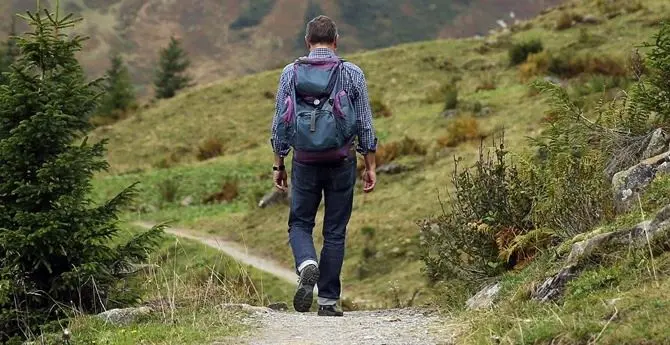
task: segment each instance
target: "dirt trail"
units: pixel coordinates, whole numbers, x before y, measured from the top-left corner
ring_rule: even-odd
[[[243,340],[238,340],[235,344],[262,345],[445,345],[453,343],[453,327],[446,324],[436,315],[425,315],[421,310],[407,309],[394,309],[392,310],[347,312],[344,317],[318,317],[315,313],[303,314],[283,312],[268,312],[254,316],[250,320],[260,331],[253,330],[253,335]]]
[[[254,255],[248,252],[246,248],[234,242],[224,240],[216,237],[203,235],[191,230],[170,227],[165,229],[166,232],[175,236],[193,240],[219,250],[239,262],[253,267],[266,272],[282,279],[292,284],[297,283],[297,276],[295,272],[282,266],[271,260]],[[142,228],[149,229],[156,224],[148,222],[134,222],[133,224]]]
[[[453,328],[445,324],[444,320],[435,315],[428,315],[419,309],[397,309],[391,310],[346,312],[344,317],[331,318],[327,317],[319,317],[314,313],[277,312],[266,308],[256,308],[260,310],[245,320],[254,331],[242,339],[228,339],[216,344],[278,345],[435,345],[452,344]],[[270,260],[249,253],[247,249],[235,243],[211,236],[202,235],[190,230],[177,228],[166,228],[166,232],[175,236],[194,240],[221,251],[241,263],[246,264],[276,276],[292,284],[296,283],[297,277],[294,272]],[[151,228],[154,224],[149,222],[135,222],[134,225],[147,229]]]

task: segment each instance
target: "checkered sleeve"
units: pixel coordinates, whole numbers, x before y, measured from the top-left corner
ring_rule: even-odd
[[[370,104],[366,79],[364,73],[359,69],[357,67],[354,74],[353,83],[358,95],[354,101],[354,107],[357,119],[358,135],[358,144],[357,151],[362,154],[366,154],[369,152],[376,152],[377,140],[373,123],[373,116]]]
[[[278,89],[276,94],[275,111],[273,118],[271,129],[271,143],[274,153],[282,157],[286,157],[290,151],[290,145],[282,138],[277,135],[277,127],[280,120],[282,105],[286,98],[290,93],[290,82],[291,78],[290,74],[291,70],[290,65],[284,69],[280,78]]]

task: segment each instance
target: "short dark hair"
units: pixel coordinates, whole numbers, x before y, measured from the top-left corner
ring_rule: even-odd
[[[335,42],[338,34],[336,25],[334,21],[330,18],[322,15],[315,18],[308,23],[305,37],[308,43],[313,44],[317,44],[322,43],[327,44],[331,44]]]

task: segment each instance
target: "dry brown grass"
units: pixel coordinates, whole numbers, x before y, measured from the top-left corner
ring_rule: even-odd
[[[196,156],[198,160],[202,161],[214,158],[222,155],[224,151],[223,144],[220,139],[216,138],[209,138],[204,141],[199,145],[198,150],[197,156]]]
[[[480,129],[479,122],[473,116],[459,116],[450,121],[447,126],[447,133],[436,141],[442,147],[454,147],[460,144],[471,140],[484,138],[486,135],[483,134]]]
[[[203,203],[207,204],[216,203],[230,202],[234,200],[238,197],[239,193],[239,183],[236,181],[225,181],[222,186],[221,190],[208,196],[203,199]]]

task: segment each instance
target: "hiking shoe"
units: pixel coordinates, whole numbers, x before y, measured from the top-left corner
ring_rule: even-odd
[[[343,312],[336,309],[337,308],[333,305],[329,305],[331,306],[320,306],[318,312],[318,316],[343,317]]]
[[[301,272],[297,290],[294,296],[293,303],[294,309],[298,312],[307,312],[310,310],[313,300],[313,290],[319,279],[319,271],[316,265],[307,265]]]

